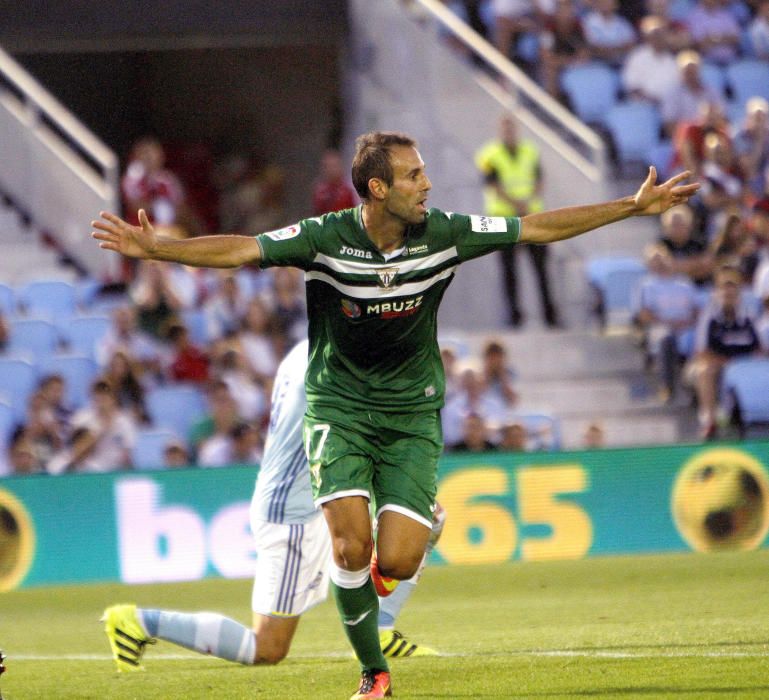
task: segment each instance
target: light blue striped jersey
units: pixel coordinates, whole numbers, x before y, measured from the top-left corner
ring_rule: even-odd
[[[312,497],[309,469],[303,446],[303,421],[306,405],[304,380],[308,362],[308,342],[304,341],[296,345],[283,360],[278,368],[274,382],[269,428],[263,458],[257,479],[251,507],[254,518],[276,523],[305,523],[317,512]]]

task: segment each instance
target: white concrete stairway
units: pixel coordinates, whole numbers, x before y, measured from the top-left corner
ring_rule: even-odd
[[[604,429],[608,446],[664,444],[695,437],[689,434],[692,411],[685,400],[670,406],[662,404],[657,398],[653,378],[644,373],[641,353],[629,334],[605,336],[593,330],[504,332],[466,335],[444,328],[440,337],[459,340],[472,355],[479,357],[485,342],[492,338],[500,340],[507,349],[510,360],[518,375],[516,387],[520,397],[520,412],[544,412],[557,416],[561,423],[563,448],[579,448],[585,428],[593,421],[600,423]]]

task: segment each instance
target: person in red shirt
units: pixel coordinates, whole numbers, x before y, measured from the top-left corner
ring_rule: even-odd
[[[173,347],[172,359],[168,372],[170,377],[175,381],[206,382],[209,378],[209,359],[207,355],[190,342],[188,330],[183,325],[175,324],[169,329],[168,337]]]
[[[322,156],[320,164],[320,175],[313,186],[312,195],[312,207],[314,216],[321,215],[326,213],[354,207],[359,202],[351,185],[345,180],[343,162],[340,153],[333,149],[327,149]]]

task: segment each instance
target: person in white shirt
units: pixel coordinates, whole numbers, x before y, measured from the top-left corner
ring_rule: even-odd
[[[109,472],[129,468],[131,464],[131,451],[135,442],[136,424],[130,415],[120,409],[115,391],[108,382],[96,379],[91,388],[90,405],[73,415],[71,445],[63,451],[51,459],[48,465],[48,471],[52,473],[67,471],[98,473]]]
[[[621,73],[622,83],[625,92],[632,97],[646,100],[658,106],[671,90],[677,85],[679,72],[675,57],[668,47],[666,23],[664,19],[654,16],[645,16],[641,22],[640,27],[643,42],[629,52]]]

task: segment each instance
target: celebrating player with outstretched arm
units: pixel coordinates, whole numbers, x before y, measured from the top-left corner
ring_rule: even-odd
[[[682,173],[659,185],[654,167],[635,195],[609,202],[506,218],[462,215],[426,208],[431,184],[414,140],[401,133],[375,132],[358,137],[351,176],[362,206],[302,221],[293,226],[252,237],[215,236],[173,241],[157,236],[143,214],[138,228],[111,214],[103,214],[93,233],[104,248],[135,257],[170,260],[192,265],[225,267],[250,263],[297,266],[305,271],[310,343],[306,388],[305,442],[310,464],[315,502],[322,505],[332,540],[334,563],[329,574],[344,628],[362,666],[361,683],[352,700],[391,696],[390,674],[379,644],[376,613],[378,600],[372,576],[408,580],[419,568],[431,530],[435,500],[437,463],[442,447],[439,411],[443,403],[445,380],[437,342],[437,311],[459,263],[520,242],[545,243],[562,240],[631,216],[657,214],[688,199],[700,185],[682,183],[690,173]],[[379,524],[375,565],[370,566],[373,548],[368,500],[375,499]]]

